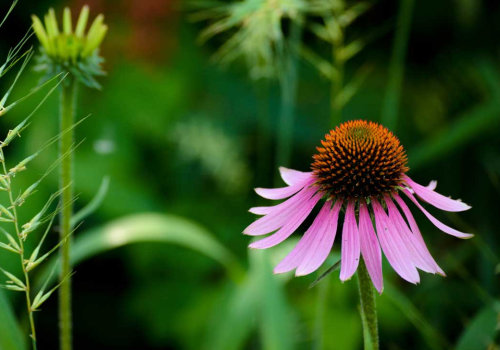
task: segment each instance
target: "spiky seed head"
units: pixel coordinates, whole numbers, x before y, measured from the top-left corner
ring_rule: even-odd
[[[376,123],[362,120],[357,120],[344,123],[329,132],[321,142],[322,146],[317,148],[318,153],[313,156],[312,171],[316,175],[320,189],[325,195],[342,198],[379,197],[384,194],[392,191],[401,184],[403,175],[409,170],[407,166],[407,157],[404,149],[396,136],[386,128]]]

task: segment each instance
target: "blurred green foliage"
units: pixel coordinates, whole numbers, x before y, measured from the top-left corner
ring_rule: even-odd
[[[221,264],[191,249],[151,241],[127,246],[88,258],[77,266],[74,280],[76,349],[360,349],[362,342],[355,280],[341,284],[336,271],[312,288],[307,288],[316,277],[271,276],[271,267],[292,248],[289,243],[264,253],[246,250],[249,239],[240,233],[253,217],[246,211],[260,201],[250,188],[271,186],[275,173],[273,158],[280,105],[279,85],[271,82],[264,84],[250,81],[243,61],[222,69],[209,61],[212,55],[228,37],[221,35],[201,48],[196,41],[205,24],[188,21],[188,12],[181,11],[183,1],[88,1],[105,13],[111,29],[103,50],[108,74],[102,81],[103,91],[81,90],[79,117],[91,116],[76,129],[77,141],[83,140],[76,153],[76,207],[81,208],[93,198],[103,178],[109,176],[111,185],[99,210],[85,220],[78,233],[82,241],[131,214],[150,212],[181,217],[234,255],[244,273],[236,279]],[[421,214],[416,217],[432,254],[447,273],[446,278],[424,274],[417,287],[400,280],[389,267],[383,273],[390,287],[378,299],[381,337],[383,349],[474,349],[486,349],[486,344],[499,344],[498,315],[500,247],[497,221],[500,210],[500,50],[500,5],[493,1],[415,1],[397,115],[396,132],[408,152],[412,178],[422,183],[437,178],[439,192],[461,198],[474,208],[462,215],[441,214],[446,220],[477,235],[466,243],[439,233]],[[342,118],[380,120],[388,81],[390,59],[398,8],[396,2],[378,1],[350,26],[347,40],[378,34],[345,67],[346,81],[353,77],[360,66],[367,63],[373,68],[343,109]],[[307,62],[299,62],[296,123],[293,129],[292,168],[307,170],[315,146],[330,127],[330,86]],[[21,159],[57,133],[57,98],[53,95],[41,109],[20,142],[10,150],[12,159]],[[31,13],[44,13],[49,6],[67,5],[46,0],[33,5],[23,0],[5,25],[12,30],[2,48],[23,36]],[[56,300],[49,300],[38,317],[40,349],[56,347]],[[30,173],[20,175],[17,183],[26,187],[55,159],[55,146],[34,159]],[[37,100],[32,98],[0,121],[2,130],[8,130],[30,112]],[[270,139],[267,166],[256,172],[260,156],[261,116]],[[35,209],[57,188],[56,174],[52,174],[32,200]],[[13,93],[14,100],[36,85],[40,76],[25,73]],[[322,41],[306,31],[302,40],[319,54],[329,50]],[[0,264],[15,270],[16,263],[1,251]],[[9,294],[14,310],[22,310],[21,300]],[[158,47],[153,58],[138,46]],[[333,255],[324,269],[336,262]],[[12,330],[12,342],[20,338]],[[143,26],[149,35],[141,36]]]

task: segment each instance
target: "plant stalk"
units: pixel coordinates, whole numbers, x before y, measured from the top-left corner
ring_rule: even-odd
[[[72,315],[71,292],[71,279],[69,276],[71,272],[70,256],[71,238],[70,240],[73,193],[73,161],[72,150],[74,135],[72,127],[74,123],[77,92],[77,80],[73,77],[69,75],[61,87],[60,102],[60,130],[62,134],[59,144],[59,155],[61,159],[60,176],[60,185],[62,201],[60,217],[60,239],[62,242],[60,249],[61,267],[60,271],[59,308],[60,350],[72,350]]]
[[[340,32],[339,36],[332,44],[332,51],[333,67],[335,68],[336,74],[332,77],[331,82],[331,94],[330,98],[331,108],[331,123],[332,127],[339,125],[342,121],[342,111],[343,107],[340,98],[343,89],[344,79],[344,68],[345,62],[340,53],[342,50],[344,43],[343,33]],[[338,31],[341,31],[340,27]]]
[[[13,223],[15,228],[17,238],[20,250],[19,253],[24,280],[25,287],[26,287],[25,291],[26,305],[29,319],[29,323],[31,332],[32,348],[33,350],[37,350],[36,329],[35,330],[34,313],[32,308],[31,295],[30,297],[31,291],[30,281],[25,261],[25,255],[24,241],[21,236],[21,232],[19,226],[16,204],[12,194],[11,179],[9,176],[6,176],[8,173],[5,161],[2,161],[2,166],[6,181],[8,186],[7,189],[10,205],[14,219]],[[5,159],[3,150],[4,149],[0,148],[1,159]]]
[[[363,326],[364,350],[379,350],[379,345],[378,326],[376,306],[374,289],[363,259],[360,259],[359,266],[357,272],[361,309],[360,310]]]
[[[382,115],[382,123],[389,129],[394,131],[397,124],[399,103],[404,72],[404,66],[407,50],[413,9],[415,0],[401,0],[399,8],[396,32],[394,40],[394,44],[389,67],[389,79],[385,97],[383,102]]]
[[[282,51],[283,70],[279,72],[279,77],[281,97],[281,107],[278,128],[276,155],[275,161],[277,166],[289,167],[291,158],[293,129],[294,125],[295,103],[298,81],[298,62],[296,50],[300,46],[302,34],[302,24],[292,20],[291,25],[291,31],[289,41]],[[275,182],[279,181],[279,176],[276,180]]]

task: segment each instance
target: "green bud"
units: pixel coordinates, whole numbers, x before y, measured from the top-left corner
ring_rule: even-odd
[[[81,11],[77,22],[74,29],[71,17],[71,11],[68,7],[64,9],[62,19],[62,28],[59,27],[55,12],[52,8],[44,17],[43,23],[36,15],[32,15],[33,27],[34,32],[42,47],[37,66],[35,68],[40,71],[44,71],[49,75],[53,75],[62,72],[71,72],[81,82],[88,86],[97,88],[100,86],[95,79],[96,76],[104,74],[100,66],[103,60],[99,55],[99,48],[107,32],[107,27],[104,23],[104,16],[101,14],[97,16],[86,33],[86,29],[89,18],[89,10],[88,6],[84,6]]]

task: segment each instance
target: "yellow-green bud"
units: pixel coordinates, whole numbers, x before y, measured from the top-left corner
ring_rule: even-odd
[[[101,13],[97,16],[86,32],[89,15],[89,10],[88,6],[84,6],[81,11],[74,29],[72,25],[71,12],[69,8],[64,8],[62,19],[62,28],[60,28],[54,10],[51,8],[42,20],[33,14],[32,19],[34,32],[38,39],[42,47],[42,52],[38,60],[37,70],[42,70],[51,75],[64,71],[68,71],[76,76],[80,81],[89,86],[94,87],[100,87],[93,77],[96,75],[103,75],[99,64],[104,60],[98,55],[99,48],[107,32],[108,27],[104,22],[104,17]]]

